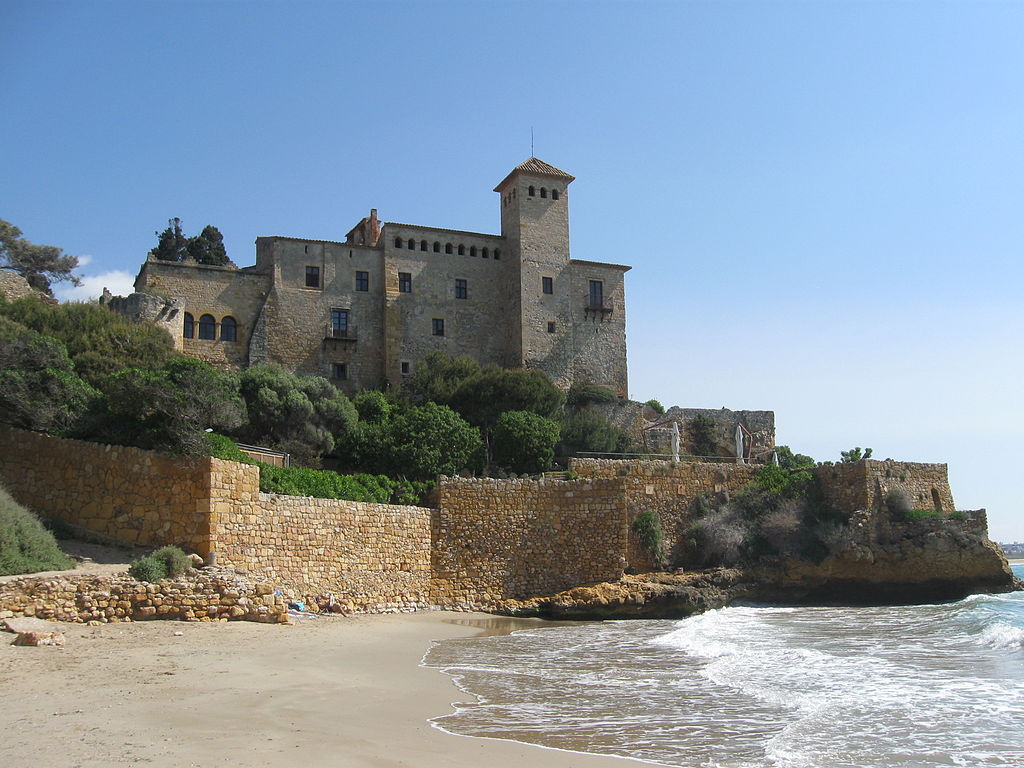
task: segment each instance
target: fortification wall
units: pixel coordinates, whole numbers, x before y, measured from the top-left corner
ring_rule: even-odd
[[[622,479],[616,478],[597,478],[584,481],[543,481],[472,479],[444,479],[438,490],[439,502],[433,533],[432,560],[434,603],[462,608],[485,607],[503,599],[552,594],[565,589],[619,578],[623,573],[628,536]]]
[[[173,544],[206,557],[211,550],[211,517],[213,498],[230,494],[231,463],[209,458],[174,458],[144,450],[64,439],[0,426],[0,478],[15,499],[41,515],[84,528],[120,543],[150,547]],[[213,493],[210,486],[215,482],[225,486]]]
[[[932,510],[948,514],[956,510],[949,483],[946,464],[906,462],[889,460],[883,461],[870,459],[857,462],[845,463],[817,467],[813,470],[819,479],[825,500],[838,513],[848,515],[857,510],[879,511],[884,507],[886,495],[894,489],[904,493],[913,509]]]
[[[645,511],[655,512],[660,518],[670,560],[684,538],[693,519],[696,497],[703,494],[719,499],[738,490],[751,480],[759,467],[741,464],[653,461],[628,461],[573,458],[570,463],[570,469],[582,478],[619,478],[623,481],[627,514],[630,526],[639,514]],[[654,566],[647,552],[640,546],[636,536],[631,533],[629,537],[627,560],[630,568],[637,571],[651,570]]]

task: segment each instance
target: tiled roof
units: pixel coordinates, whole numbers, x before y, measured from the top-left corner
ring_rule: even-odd
[[[535,157],[531,158],[515,167],[497,186],[494,191],[498,191],[506,182],[510,177],[519,172],[562,179],[569,183],[573,181],[575,177]]]

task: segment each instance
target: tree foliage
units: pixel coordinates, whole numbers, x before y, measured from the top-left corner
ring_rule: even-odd
[[[174,217],[168,220],[168,226],[163,232],[155,232],[158,238],[158,243],[148,254],[162,261],[182,262],[188,257],[188,242],[181,229],[181,218]]]
[[[841,463],[851,463],[870,458],[874,450],[870,447],[863,450],[858,446],[849,450],[840,452],[841,458]]]
[[[321,377],[302,377],[286,372],[278,365],[258,365],[245,370],[240,377],[240,392],[245,404],[247,423],[237,434],[247,442],[274,448],[291,454],[296,464],[315,465],[320,457],[333,451],[337,440],[347,438],[359,418],[350,400],[327,380]]]
[[[74,568],[74,562],[61,552],[53,536],[32,512],[16,502],[4,488],[0,485],[0,576],[31,573],[48,570],[60,570]]]
[[[551,467],[554,457],[554,450],[560,436],[560,429],[558,423],[528,411],[506,411],[498,419],[493,431],[493,456],[498,465],[517,473],[536,473],[545,471]]]
[[[199,235],[187,238],[182,231],[180,218],[176,217],[168,220],[168,226],[164,231],[155,233],[159,239],[157,245],[150,251],[150,255],[160,260],[178,262],[190,259],[203,264],[221,266],[229,262],[220,231],[213,225],[206,225]]]
[[[704,458],[713,458],[718,456],[720,450],[715,432],[715,421],[708,416],[701,414],[690,419],[686,426],[686,431],[695,455]]]
[[[63,343],[0,316],[0,421],[15,427],[58,434],[64,434],[73,429],[99,394],[94,388],[77,376]]]
[[[813,467],[817,464],[812,457],[806,455],[793,452],[789,446],[783,445],[779,445],[775,447],[775,451],[780,467],[787,470],[804,469]]]
[[[21,275],[33,288],[52,296],[51,283],[65,281],[77,286],[82,282],[73,272],[78,266],[78,257],[64,254],[62,248],[46,245],[36,245],[23,238],[21,229],[6,221],[0,219],[0,267],[6,266]]]
[[[598,411],[591,409],[585,409],[566,418],[562,425],[558,451],[560,455],[569,456],[582,452],[601,453],[627,453],[632,446],[632,442],[627,434],[613,425]]]

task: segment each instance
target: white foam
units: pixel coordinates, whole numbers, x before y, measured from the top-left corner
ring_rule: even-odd
[[[1003,650],[1017,650],[1024,649],[1024,628],[1015,626],[1004,622],[995,622],[984,630],[980,637],[981,644],[994,649]]]

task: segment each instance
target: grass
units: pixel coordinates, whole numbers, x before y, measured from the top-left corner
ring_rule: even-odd
[[[74,569],[75,563],[61,551],[52,533],[48,531],[33,513],[16,502],[4,488],[0,485],[0,575],[25,574],[51,570]]]

